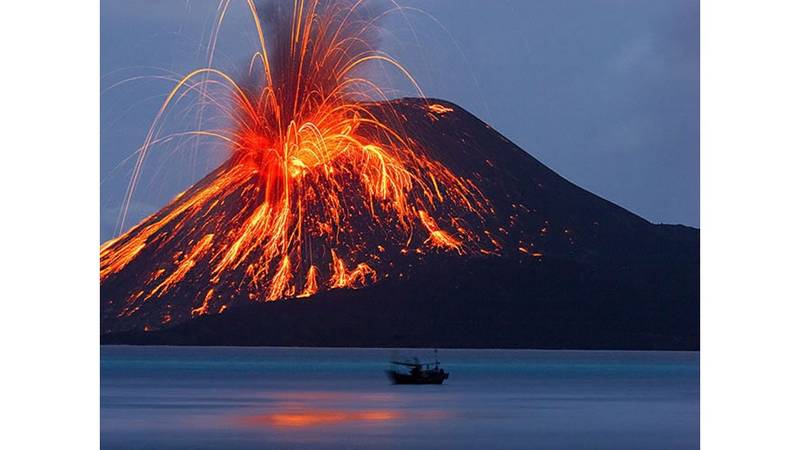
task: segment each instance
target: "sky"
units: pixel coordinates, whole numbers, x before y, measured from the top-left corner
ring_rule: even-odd
[[[530,154],[572,182],[655,223],[676,223],[699,227],[699,89],[699,0],[397,0],[405,9],[383,21],[382,48],[393,55],[414,75],[425,95],[455,102],[481,118]],[[217,0],[101,0],[101,242],[114,237],[120,208],[133,166],[130,156],[143,144],[147,131],[173,82],[162,78],[166,74],[183,74],[205,65],[208,37],[218,4]],[[198,146],[165,144],[153,150],[145,163],[144,174],[131,203],[126,228],[156,210],[223,161],[225,150],[209,143]],[[235,0],[222,28],[214,65],[228,71],[241,70],[258,45],[243,2]],[[196,117],[178,108],[166,120],[164,132],[191,129]],[[415,94],[410,86],[399,86],[398,96]]]

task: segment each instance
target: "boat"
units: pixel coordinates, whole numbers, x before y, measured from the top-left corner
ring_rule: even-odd
[[[438,355],[434,363],[422,363],[415,357],[410,361],[402,361],[396,360],[390,361],[393,367],[386,371],[391,381],[395,384],[442,384],[445,380],[449,378],[449,373],[444,370],[439,366]]]

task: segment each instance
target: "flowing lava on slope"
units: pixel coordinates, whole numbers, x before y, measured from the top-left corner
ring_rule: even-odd
[[[376,48],[377,23],[388,11],[367,16],[359,9],[364,0],[350,1],[295,0],[287,11],[273,10],[267,14],[250,0],[247,4],[260,46],[250,62],[247,80],[238,82],[221,70],[211,67],[214,44],[230,0],[221,1],[209,55],[209,67],[193,71],[178,81],[159,111],[138,156],[124,203],[122,225],[149,148],[168,139],[157,134],[171,104],[191,93],[219,109],[233,124],[226,130],[206,129],[184,133],[223,140],[232,152],[229,160],[205,179],[177,197],[171,204],[100,248],[101,285],[146,254],[161,254],[167,263],[152,267],[142,264],[138,270],[144,272],[135,291],[125,295],[119,316],[130,316],[147,303],[174,291],[189,277],[208,287],[194,294],[194,304],[185,311],[172,311],[171,316],[192,316],[223,311],[236,295],[259,301],[310,296],[323,289],[362,287],[389,275],[380,268],[395,266],[392,257],[398,253],[436,251],[463,255],[495,252],[498,244],[488,233],[470,227],[492,208],[474,183],[453,173],[403,130],[403,117],[394,111],[383,89],[367,75],[369,64],[394,69],[418,89],[413,78],[398,62]],[[430,103],[427,113],[435,118],[453,110]],[[225,89],[227,96],[212,95],[213,90]]]

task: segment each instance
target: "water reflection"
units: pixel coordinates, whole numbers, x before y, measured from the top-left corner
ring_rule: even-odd
[[[390,393],[354,393],[330,391],[309,391],[275,392],[270,391],[258,396],[265,400],[269,399],[276,402],[266,410],[254,413],[237,415],[235,421],[237,425],[248,427],[268,427],[280,429],[332,426],[346,424],[374,424],[399,421],[422,417],[431,419],[444,418],[445,412],[428,410],[418,411],[413,406],[408,404],[408,398]]]
[[[405,415],[397,411],[377,409],[373,410],[342,410],[310,409],[300,409],[298,410],[288,410],[275,412],[262,415],[242,417],[240,423],[246,426],[257,427],[268,426],[276,428],[300,428],[320,426],[332,426],[352,422],[384,422],[393,421],[401,418]]]

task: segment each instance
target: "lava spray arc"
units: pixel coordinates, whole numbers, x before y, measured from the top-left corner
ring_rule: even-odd
[[[224,115],[231,126],[221,129],[198,129],[179,133],[221,140],[230,150],[230,158],[208,176],[174,199],[170,205],[100,247],[100,284],[114,294],[103,299],[119,318],[153,307],[162,312],[159,326],[180,318],[224,311],[233,301],[243,298],[258,301],[309,297],[322,290],[361,287],[393,275],[402,276],[401,255],[440,252],[463,255],[497,252],[500,244],[487,232],[475,227],[492,206],[471,179],[457,174],[430,156],[429,149],[404,130],[404,115],[394,110],[385,86],[369,75],[371,66],[398,73],[423,96],[415,80],[400,63],[376,47],[381,18],[403,9],[394,4],[379,13],[364,7],[364,0],[301,0],[269,7],[246,2],[259,43],[247,67],[246,76],[237,79],[212,65],[217,36],[231,1],[223,0],[219,4],[208,57],[209,65],[191,72],[179,79],[160,108],[140,150],[124,200],[120,232],[149,150],[173,137],[158,135],[172,104],[192,94]],[[449,107],[425,102],[423,106],[432,121],[452,111]],[[159,305],[169,294],[193,298],[190,306]],[[138,286],[134,292],[115,290],[114,285],[129,267],[126,284]],[[158,264],[150,263],[158,253]]]

